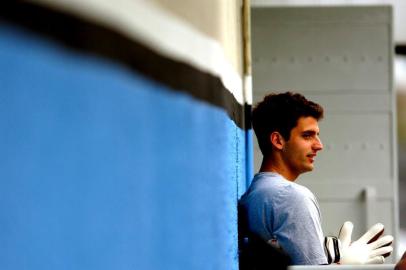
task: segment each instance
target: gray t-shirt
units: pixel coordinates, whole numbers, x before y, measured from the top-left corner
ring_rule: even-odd
[[[310,265],[327,264],[327,260],[323,246],[323,240],[324,238],[321,226],[321,216],[318,203],[315,197],[311,191],[305,187],[287,180],[278,174],[269,172],[262,172],[256,174],[250,186],[245,194],[240,199],[240,208],[244,213],[245,224],[249,232],[259,236],[266,241],[276,240],[279,245],[291,258],[293,265]]]

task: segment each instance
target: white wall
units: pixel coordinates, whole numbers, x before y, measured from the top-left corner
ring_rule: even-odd
[[[393,6],[394,14],[394,38],[395,44],[406,44],[406,27],[403,26],[406,25],[406,2],[401,0],[251,0],[251,6],[286,6],[309,5],[313,6],[324,5],[375,5],[388,4]]]

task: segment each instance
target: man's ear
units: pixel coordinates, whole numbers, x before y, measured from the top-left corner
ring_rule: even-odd
[[[284,138],[283,137],[279,132],[275,131],[270,134],[270,141],[273,147],[277,149],[282,150],[284,146],[285,142]]]

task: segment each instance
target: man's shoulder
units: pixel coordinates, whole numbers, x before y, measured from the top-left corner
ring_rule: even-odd
[[[298,203],[307,203],[305,204],[312,202],[313,204],[316,200],[316,198],[312,191],[306,187],[295,183],[292,183],[291,189],[289,193],[290,196],[292,200],[297,202]]]
[[[296,203],[300,204],[306,201],[311,197],[308,195],[312,193],[306,188],[298,185],[292,182],[283,179],[260,177],[262,178],[256,178],[252,184],[249,189],[243,197],[242,200],[246,202],[251,202],[280,205]]]
[[[253,193],[257,196],[277,196],[278,194],[287,192],[289,189],[290,183],[285,180],[280,176],[275,174],[267,173],[259,173],[255,175],[251,185],[249,189],[249,192]]]
[[[297,183],[292,183],[292,187],[295,191],[296,192],[304,195],[309,197],[313,197],[314,195],[312,191],[308,188],[307,187]]]
[[[269,173],[259,173],[254,176],[254,178],[252,182],[246,193],[251,195],[269,197],[267,196],[294,197],[310,197],[314,196],[312,192],[307,188],[294,182],[289,181],[285,179],[281,176],[277,174]]]

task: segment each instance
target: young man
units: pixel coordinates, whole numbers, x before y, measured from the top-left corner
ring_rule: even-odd
[[[319,135],[318,121],[323,118],[323,108],[299,94],[287,93],[268,95],[254,108],[252,122],[263,157],[262,165],[258,174],[256,174],[250,186],[239,202],[239,216],[241,238],[258,239],[279,247],[290,256],[291,264],[296,265],[308,264],[312,265],[332,263],[347,264],[361,264],[384,263],[385,259],[393,250],[391,246],[394,237],[388,235],[381,237],[384,229],[384,225],[377,223],[360,238],[356,241],[351,240],[353,226],[352,222],[345,222],[339,233],[339,237],[328,237],[324,238],[321,227],[319,204],[311,191],[295,182],[300,174],[313,170],[316,156],[323,148]],[[281,260],[282,256],[275,256],[275,260]]]
[[[259,237],[265,241],[278,245],[290,256],[292,265],[307,265],[327,264],[327,260],[323,245],[324,238],[321,227],[320,212],[318,202],[311,191],[294,182],[300,174],[313,170],[316,156],[323,148],[319,135],[318,121],[323,118],[323,108],[319,105],[306,99],[303,95],[288,92],[286,93],[268,95],[254,108],[252,118],[253,127],[263,156],[262,164],[259,172],[255,176],[248,190],[242,197],[239,203],[242,237]]]

